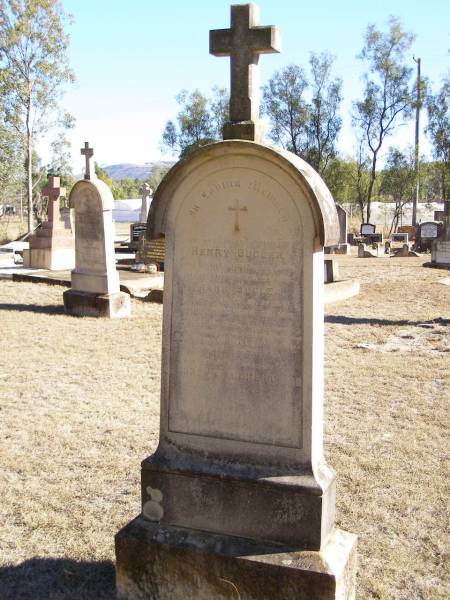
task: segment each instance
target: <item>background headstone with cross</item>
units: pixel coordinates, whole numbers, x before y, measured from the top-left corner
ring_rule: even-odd
[[[153,239],[165,234],[165,271],[162,345],[160,433],[158,450],[141,464],[142,514],[116,535],[117,592],[121,600],[160,598],[233,598],[237,590],[241,600],[269,598],[273,600],[302,597],[322,599],[354,598],[356,537],[334,527],[335,475],[323,458],[323,415],[324,246],[339,242],[339,225],[334,200],[319,175],[298,156],[242,139],[231,139],[200,148],[175,165],[159,185],[152,202],[147,232]],[[250,27],[238,36],[222,34],[229,47],[255,40]],[[246,71],[231,80],[237,91],[248,85]],[[238,13],[255,14],[255,6],[232,7],[232,22]],[[224,581],[233,582],[233,588],[224,588]],[[253,102],[255,89],[247,92]]]
[[[61,217],[60,208],[61,197],[65,197],[66,189],[60,186],[60,177],[49,175],[47,184],[42,191],[42,195],[48,199],[47,210],[48,217],[29,239],[29,249],[23,252],[24,267],[29,268],[56,270],[65,270],[73,268],[75,264],[75,243],[73,233]]]
[[[148,183],[145,182],[141,187],[140,192],[142,196],[142,201],[139,219],[139,222],[130,224],[130,240],[128,244],[128,248],[134,251],[138,250],[141,240],[145,239],[148,211],[150,207],[151,197],[153,192]]]
[[[71,289],[65,291],[63,295],[66,313],[82,316],[92,316],[116,318],[129,315],[131,308],[129,295],[121,292],[119,278],[115,263],[114,242],[114,228],[112,218],[112,211],[114,204],[112,193],[104,182],[92,175],[93,157],[93,149],[86,143],[81,152],[86,158],[86,171],[84,179],[77,182],[72,189],[69,198],[69,203],[75,214],[75,255],[76,261],[75,268],[71,273]]]

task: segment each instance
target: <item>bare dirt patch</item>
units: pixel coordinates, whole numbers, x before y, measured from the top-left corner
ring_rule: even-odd
[[[139,512],[139,462],[156,448],[159,420],[161,306],[134,300],[132,318],[115,321],[66,317],[62,307],[62,287],[0,281],[0,481],[1,511],[0,540],[0,598],[5,599],[108,599],[114,597],[113,534]],[[448,272],[423,268],[421,259],[372,260],[340,257],[341,276],[361,279],[361,295],[326,308],[326,343],[325,443],[327,459],[338,473],[337,525],[359,535],[358,599],[431,600],[449,598],[447,537],[449,485],[448,406],[450,395],[450,287],[436,283]]]

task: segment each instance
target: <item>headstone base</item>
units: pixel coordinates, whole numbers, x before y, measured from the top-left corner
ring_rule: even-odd
[[[360,284],[359,280],[348,279],[350,280],[343,280],[329,283],[324,286],[324,303],[327,304],[345,300],[359,294],[360,290]]]
[[[446,267],[450,266],[450,240],[440,241],[442,240],[437,240],[432,248],[431,255],[431,262],[437,266],[442,266]]]
[[[234,122],[230,121],[226,122],[223,128],[223,139],[226,140],[238,139],[252,141],[258,141],[256,138],[256,132],[255,123],[252,121],[240,121]]]
[[[356,536],[337,529],[333,530],[321,551],[287,551],[281,547],[266,545],[241,538],[214,534],[192,529],[164,527],[138,517],[119,532],[115,537],[116,555],[116,580],[118,600],[185,600],[192,597],[198,600],[224,599],[257,600],[287,600],[353,600],[355,596],[355,581],[357,557],[356,547],[357,541]]]
[[[335,496],[335,473],[324,463],[320,469],[320,484],[311,473],[277,476],[273,474],[238,468],[231,464],[210,462],[206,464],[185,458],[181,466],[174,457],[168,458],[158,452],[142,462],[141,479],[143,516],[151,521],[158,522],[163,526],[185,527],[230,536],[269,541],[274,544],[282,544],[286,546],[312,550],[319,550],[325,542],[334,526]],[[163,507],[154,501],[153,495],[156,489],[164,497]],[[284,517],[273,518],[282,513]]]
[[[96,294],[70,289],[63,293],[64,306],[66,313],[78,316],[105,317],[106,318],[120,318],[130,316],[131,308],[130,296],[124,292],[120,292],[112,294]]]
[[[53,250],[50,248],[32,248],[23,250],[23,266],[26,268],[31,268],[53,270],[69,270],[75,267],[75,249],[65,249]]]

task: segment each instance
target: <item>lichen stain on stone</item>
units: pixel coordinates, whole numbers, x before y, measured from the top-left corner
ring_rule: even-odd
[[[145,491],[150,495],[150,499],[144,503],[143,508],[143,516],[147,519],[151,521],[159,521],[162,519],[164,512],[163,508],[161,504],[163,497],[163,493],[158,489],[147,486]]]

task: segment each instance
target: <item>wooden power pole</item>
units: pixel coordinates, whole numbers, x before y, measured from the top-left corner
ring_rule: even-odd
[[[415,134],[415,159],[414,163],[415,175],[415,193],[413,201],[412,223],[413,227],[417,225],[417,208],[419,200],[419,191],[420,193],[419,184],[419,127],[420,119],[421,97],[421,58],[412,57],[417,64],[417,72],[416,111]]]

